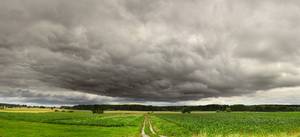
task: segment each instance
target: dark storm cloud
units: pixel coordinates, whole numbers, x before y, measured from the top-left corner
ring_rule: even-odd
[[[296,1],[285,2],[278,0],[246,0],[242,1],[238,0],[227,1],[223,0],[205,0],[197,1],[193,0],[183,1],[172,0],[152,1],[128,0],[120,1],[116,0],[88,1],[54,0],[50,1],[42,0],[2,0],[0,7],[0,89],[35,89],[35,94],[19,94],[31,102],[63,102],[69,100],[69,103],[94,102],[88,99],[77,97],[72,101],[66,94],[46,100],[49,92],[43,97],[46,88],[48,92],[54,88],[63,89],[69,92],[73,91],[111,97],[118,97],[136,101],[164,101],[171,102],[175,101],[194,100],[211,97],[228,97],[253,93],[259,90],[267,90],[285,87],[296,87],[300,85],[299,72],[299,42],[298,37],[300,33],[300,3]],[[2,91],[1,96],[16,96],[18,90]],[[36,97],[33,100],[30,96]]]
[[[2,102],[12,103],[10,102],[19,103],[34,103],[46,105],[62,105],[83,104],[93,104],[104,103],[111,102],[109,103],[124,102],[129,100],[127,99],[115,98],[107,97],[103,97],[91,94],[89,94],[73,91],[69,91],[61,90],[63,91],[55,90],[45,90],[44,88],[43,92],[40,92],[40,90],[17,89],[15,89],[7,88],[6,90],[1,89],[0,94],[1,103]]]

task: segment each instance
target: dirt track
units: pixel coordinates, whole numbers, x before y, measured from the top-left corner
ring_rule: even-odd
[[[153,135],[157,135],[157,134],[153,128],[151,122],[148,117],[149,116],[145,116],[144,123],[143,122],[142,134],[141,132],[142,137],[151,137],[145,133],[146,124],[148,121],[149,125],[149,128],[151,132]],[[166,137],[168,136],[158,135],[161,137]]]

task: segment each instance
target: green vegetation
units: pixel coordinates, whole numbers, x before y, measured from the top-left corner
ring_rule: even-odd
[[[230,107],[227,107],[225,110],[225,112],[231,112],[232,111]]]
[[[179,112],[183,110],[184,108],[188,108],[191,111],[226,111],[227,108],[230,108],[231,111],[245,111],[250,112],[248,111],[257,112],[283,112],[300,111],[300,105],[243,105],[239,104],[235,105],[223,105],[213,104],[209,105],[189,106],[149,106],[133,104],[131,105],[80,105],[69,107],[61,107],[64,108],[72,109],[87,110],[92,110],[98,108],[100,108],[104,110],[115,110],[136,111],[175,111]]]
[[[0,119],[0,136],[3,137],[138,137],[139,135],[139,128],[137,127],[117,127],[119,128],[112,127],[108,127],[86,126],[67,125],[55,124],[40,123],[34,122],[26,122],[22,121],[6,120]]]
[[[168,122],[170,121],[157,117],[159,116],[151,116],[152,125],[154,129],[158,134],[163,135],[170,137],[190,137],[192,136],[192,132],[191,132],[187,129],[181,126],[180,126],[173,122]],[[184,116],[181,114],[173,114],[176,115],[180,115]]]
[[[104,112],[103,108],[95,108],[91,110],[93,111],[92,112],[95,114],[103,114]]]
[[[21,107],[19,113],[16,108],[8,110],[4,109],[2,113],[0,110],[0,137],[82,137],[139,137],[143,128],[145,133],[150,137],[161,137],[165,136],[170,137],[249,137],[300,137],[300,112],[233,112],[229,113],[232,109],[226,108],[218,113],[210,112],[211,113],[191,111],[190,107],[183,110],[186,114],[171,112],[159,112],[149,113],[141,111],[106,111],[102,114],[94,113],[91,111],[67,110],[58,109],[48,110],[34,108],[27,108],[30,110]],[[145,122],[145,127],[143,127]]]
[[[151,117],[154,126],[158,131],[161,134],[168,136],[184,137],[193,136],[207,136],[211,137],[220,136],[270,136],[285,136],[295,136],[299,135],[300,127],[300,113],[295,112],[275,113],[256,113],[250,112],[252,113],[203,113],[183,115],[181,114],[156,114]]]
[[[188,107],[184,107],[181,112],[184,114],[185,113],[191,113],[191,109]]]
[[[83,136],[88,137],[138,137],[140,133],[140,124],[143,120],[143,114],[95,114],[88,112],[75,111],[71,114],[69,110],[64,112],[58,112],[36,113],[12,113],[0,112],[0,136],[3,137],[46,137],[79,137]]]

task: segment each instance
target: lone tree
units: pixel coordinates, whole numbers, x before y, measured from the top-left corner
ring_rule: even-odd
[[[191,108],[189,107],[184,107],[181,111],[183,114],[187,113],[191,113]]]
[[[91,110],[93,111],[92,112],[95,114],[103,114],[104,112],[103,108],[95,108]]]
[[[232,111],[230,107],[227,107],[225,110],[225,112],[231,112]]]

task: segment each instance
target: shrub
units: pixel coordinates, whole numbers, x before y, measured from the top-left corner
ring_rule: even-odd
[[[103,114],[104,112],[104,110],[100,108],[96,108],[92,110],[92,113],[97,114]]]
[[[231,108],[229,107],[228,106],[225,110],[225,112],[231,112]]]
[[[181,112],[184,114],[185,113],[191,113],[191,109],[188,107],[184,107]]]

